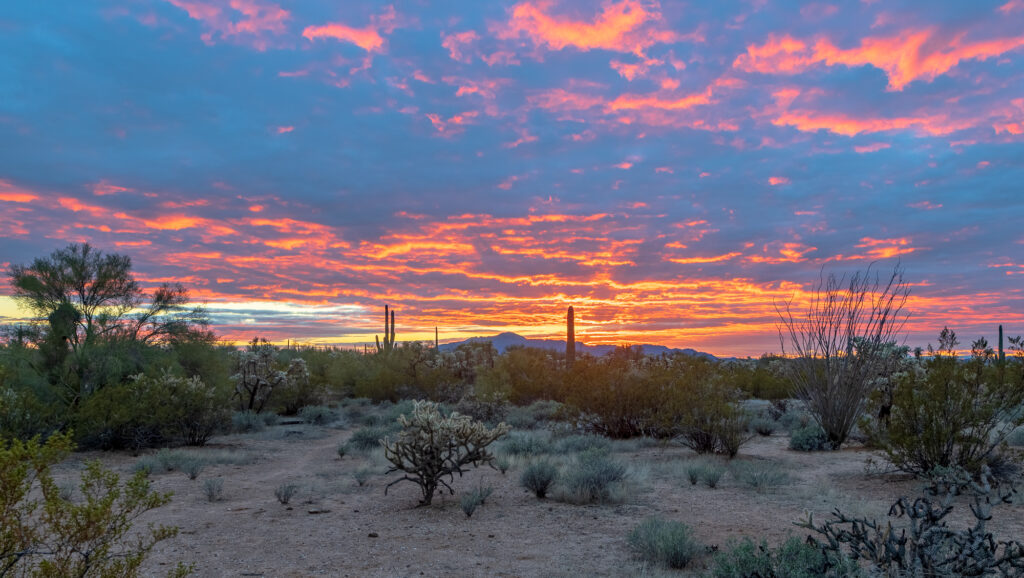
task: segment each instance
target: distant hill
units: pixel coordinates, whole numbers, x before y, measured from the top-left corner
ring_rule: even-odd
[[[565,351],[566,342],[562,340],[530,339],[511,332],[506,332],[490,337],[473,337],[463,341],[441,344],[439,348],[443,351],[450,351],[465,343],[490,341],[499,353],[503,353],[507,348],[516,346]],[[643,344],[639,345],[644,354],[655,356],[663,354],[680,353],[693,356],[706,358],[710,360],[719,360],[714,355],[692,349],[671,348],[661,345]],[[615,345],[586,345],[577,341],[576,351],[582,353],[588,353],[595,356],[601,356],[605,355],[614,349]]]

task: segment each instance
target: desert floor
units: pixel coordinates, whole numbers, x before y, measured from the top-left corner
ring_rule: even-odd
[[[455,495],[438,494],[430,506],[418,508],[419,488],[411,483],[397,484],[384,496],[384,486],[399,474],[382,475],[387,466],[380,449],[366,453],[350,452],[340,459],[336,450],[359,426],[283,423],[258,433],[219,436],[202,448],[181,450],[210,460],[194,481],[178,470],[150,475],[154,489],[175,493],[171,504],[142,515],[137,526],[153,523],[179,526],[180,535],[157,545],[146,564],[145,575],[161,576],[178,561],[194,564],[196,576],[354,576],[572,576],[699,575],[712,561],[708,553],[680,572],[648,566],[631,553],[626,536],[644,518],[655,515],[689,524],[698,540],[712,549],[744,536],[777,544],[792,534],[803,538],[808,532],[792,524],[809,513],[822,520],[836,507],[848,513],[884,519],[892,502],[900,495],[916,495],[922,484],[901,474],[869,472],[865,460],[878,454],[856,447],[834,452],[807,453],[788,450],[788,436],[783,430],[768,437],[755,437],[742,448],[737,460],[767,460],[779,464],[792,478],[785,485],[758,492],[726,473],[716,488],[689,484],[682,465],[696,454],[676,444],[629,441],[613,442],[613,456],[631,465],[631,477],[621,505],[574,505],[549,499],[539,500],[518,484],[524,461],[517,458],[506,474],[485,466],[454,480]],[[1024,499],[999,508],[989,527],[998,537],[1024,537]],[[58,470],[71,477],[84,459],[97,459],[128,475],[143,455],[98,452],[77,454]],[[491,485],[494,493],[468,519],[460,507],[460,492]],[[222,479],[223,499],[208,500],[205,479]],[[297,485],[297,492],[285,506],[275,496],[275,489],[285,484]],[[967,503],[960,503],[951,518],[955,527],[968,521]],[[354,473],[372,473],[360,486]]]

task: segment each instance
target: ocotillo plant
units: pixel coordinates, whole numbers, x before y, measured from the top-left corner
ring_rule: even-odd
[[[571,367],[573,365],[575,356],[575,344],[574,321],[574,310],[572,306],[569,306],[567,313],[567,331],[566,354],[567,365]]]
[[[379,353],[389,353],[393,351],[396,345],[395,336],[395,322],[394,311],[390,311],[390,335],[388,326],[389,316],[389,308],[386,304],[385,307],[384,341],[382,345],[380,337],[375,335],[377,351]]]

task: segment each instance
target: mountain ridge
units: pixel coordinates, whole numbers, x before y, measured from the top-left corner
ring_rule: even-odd
[[[565,351],[566,340],[537,339],[527,338],[513,332],[504,332],[490,337],[482,336],[469,338],[462,341],[440,344],[440,351],[451,351],[464,344],[490,341],[499,353],[504,353],[508,348],[516,346]],[[711,354],[689,348],[671,348],[663,345],[647,344],[635,344],[634,347],[639,346],[645,355],[656,355],[678,353],[705,358],[713,361],[721,359]],[[597,356],[603,356],[614,350],[618,346],[612,345],[588,345],[576,340],[576,352],[581,353],[587,353]]]

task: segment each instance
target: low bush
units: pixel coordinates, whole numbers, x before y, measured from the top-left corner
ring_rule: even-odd
[[[545,498],[549,490],[558,478],[558,470],[554,465],[547,461],[538,461],[530,464],[524,468],[520,478],[521,485],[535,494],[537,498],[541,499]]]
[[[562,404],[551,400],[542,400],[534,402],[527,406],[512,406],[507,409],[505,422],[515,429],[535,429],[541,427],[550,422],[555,421],[563,410]]]
[[[800,451],[821,451],[834,449],[832,444],[829,440],[827,435],[821,427],[813,422],[805,426],[791,431],[789,449]]]
[[[287,505],[298,490],[298,485],[291,483],[284,483],[275,488],[274,494],[277,500],[283,505]]]
[[[223,478],[208,478],[204,480],[203,490],[206,497],[209,502],[218,502],[223,500]]]
[[[358,486],[362,487],[367,483],[374,472],[372,468],[364,466],[353,471],[352,475]]]
[[[348,442],[349,447],[358,451],[367,452],[380,447],[380,440],[384,439],[390,432],[388,428],[381,426],[370,426],[354,431]]]
[[[628,536],[629,545],[639,557],[646,561],[674,569],[683,569],[704,550],[702,545],[694,539],[691,529],[685,523],[653,517],[645,520],[635,527]]]
[[[777,464],[761,460],[740,462],[731,464],[730,473],[738,482],[759,492],[765,492],[786,484],[791,480],[790,475]]]
[[[1024,447],[1024,427],[1018,427],[1010,433],[1007,437],[1006,441],[1009,446],[1020,447]]]
[[[756,418],[750,422],[749,427],[750,425],[751,430],[762,436],[767,437],[773,434],[777,425],[775,421],[767,418]]]
[[[727,470],[722,464],[714,461],[708,461],[703,463],[699,470],[699,476],[701,481],[708,487],[713,489],[716,488],[719,482]]]
[[[494,462],[494,466],[504,475],[510,468],[512,464],[508,455],[500,454],[496,456]]]
[[[551,443],[546,435],[540,433],[528,432],[518,432],[512,431],[498,446],[501,453],[511,456],[534,456],[551,453],[553,449]]]
[[[170,501],[170,494],[153,492],[143,472],[137,472],[124,483],[116,472],[104,469],[98,461],[88,462],[82,471],[79,488],[81,499],[74,502],[66,499],[67,491],[54,481],[49,469],[66,457],[72,449],[70,437],[56,433],[41,445],[37,437],[27,442],[0,440],[0,536],[0,575],[27,576],[138,576],[144,560],[157,543],[175,536],[179,530],[175,527],[150,525],[146,531],[132,531],[133,522],[143,513],[165,505]],[[186,576],[191,570],[179,564],[170,574],[174,576]]]
[[[624,464],[609,457],[604,451],[589,451],[581,454],[566,469],[560,476],[556,499],[575,504],[600,503],[620,503],[625,500],[626,495],[624,485],[627,475],[627,469]]]
[[[139,374],[122,383],[105,387],[85,399],[72,420],[80,445],[87,448],[110,449],[138,449],[169,444],[201,446],[214,434],[226,428],[229,419],[228,394],[225,389],[205,385],[198,377],[184,378],[165,371],[156,377]]]
[[[864,574],[855,564],[843,558],[834,556],[830,558],[821,549],[795,537],[790,537],[783,544],[776,548],[769,548],[765,540],[756,545],[750,538],[744,538],[741,542],[729,542],[725,548],[714,556],[710,577],[716,578],[850,578]]]
[[[250,410],[236,411],[232,413],[231,419],[232,431],[239,433],[245,433],[262,431],[266,427],[266,423],[260,414]]]
[[[872,441],[884,450],[890,462],[899,470],[916,475],[926,475],[936,468],[963,468],[976,475],[992,459],[1014,429],[1024,424],[1024,414],[1018,410],[1024,402],[1024,352],[1014,337],[1011,341],[1016,355],[1007,356],[1005,362],[1000,363],[983,338],[972,344],[972,357],[964,362],[949,354],[936,355],[913,366],[897,378],[891,392],[890,413],[885,420],[862,422]],[[876,397],[875,404],[884,409],[886,401]]]
[[[325,425],[333,422],[338,419],[337,413],[328,407],[320,405],[314,406],[304,406],[298,410],[298,417],[307,423],[314,425]]]
[[[589,434],[585,435],[576,434],[565,437],[558,440],[554,443],[557,452],[562,454],[577,453],[588,451],[598,451],[609,453],[612,448],[611,440],[602,436]]]
[[[485,503],[486,499],[493,493],[493,487],[488,486],[486,487],[479,487],[469,492],[462,495],[460,499],[460,504],[461,508],[467,517],[471,517],[477,508]]]

